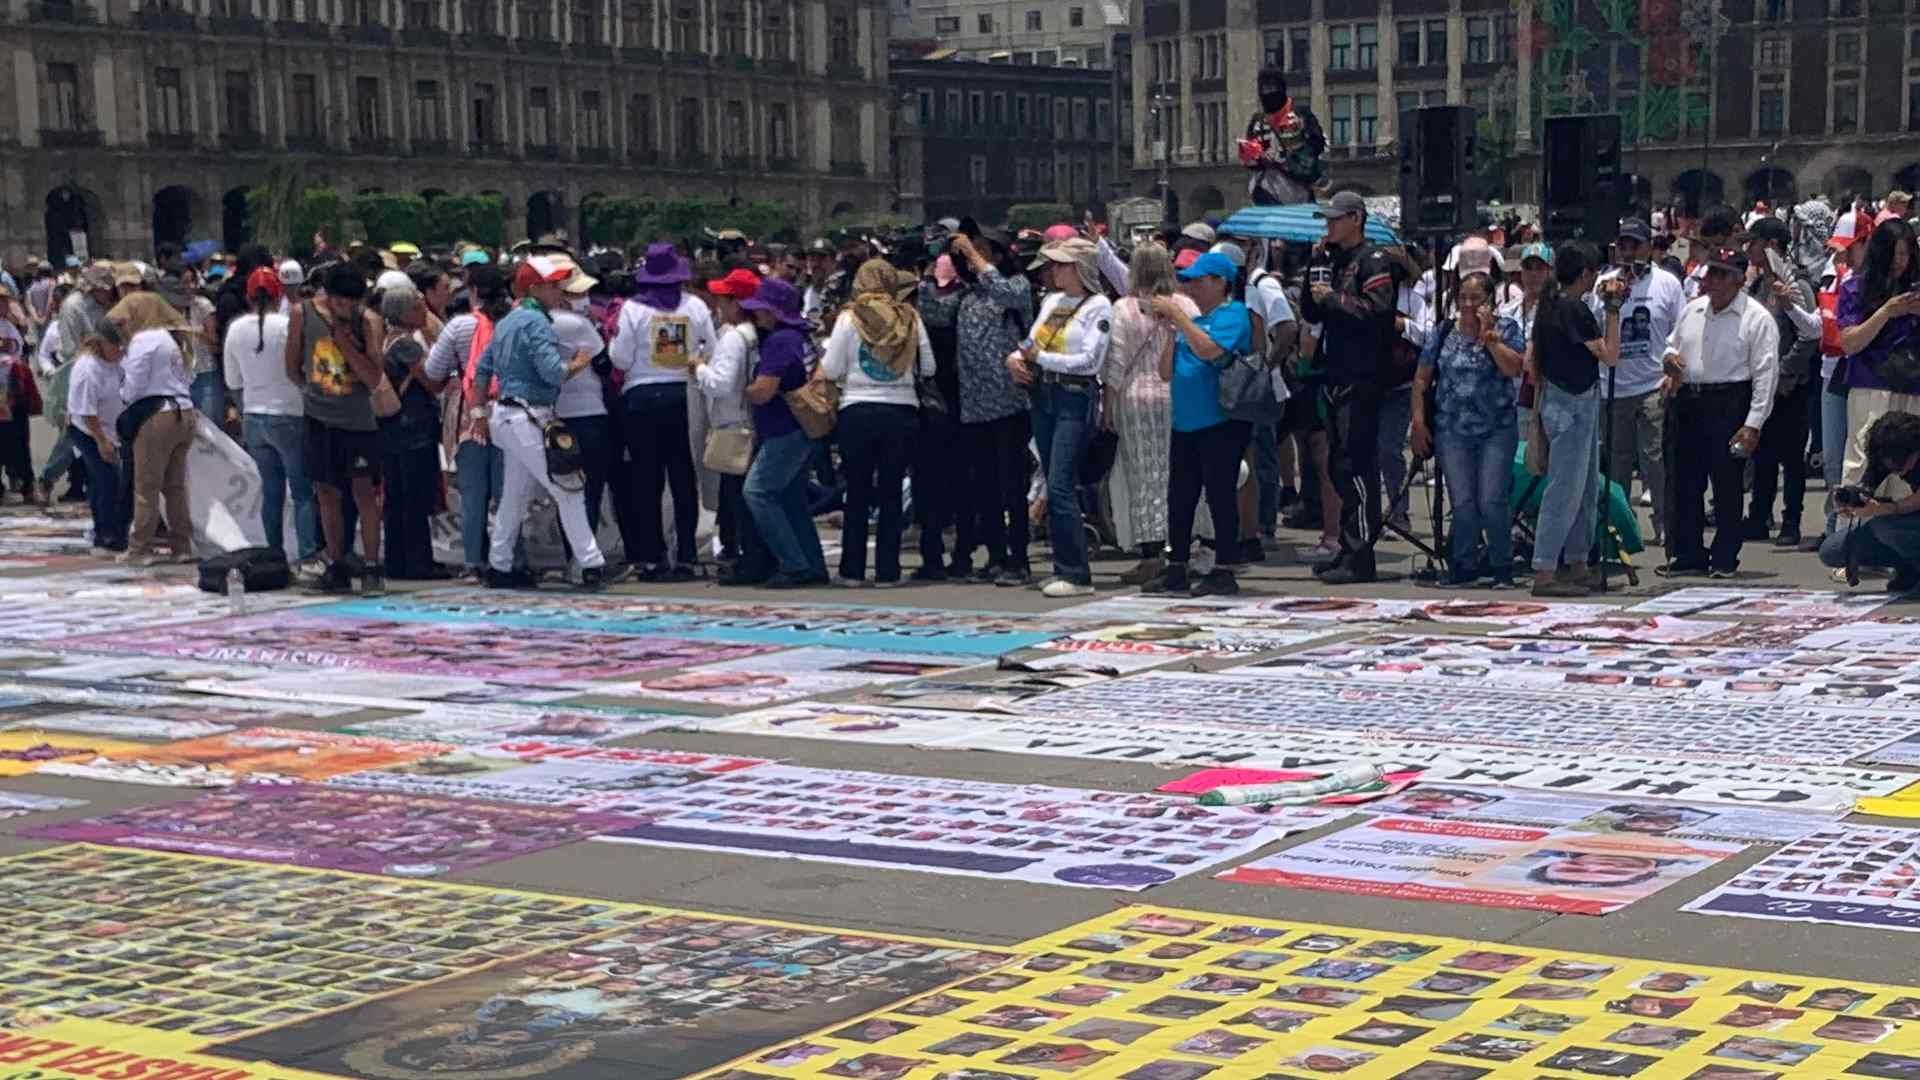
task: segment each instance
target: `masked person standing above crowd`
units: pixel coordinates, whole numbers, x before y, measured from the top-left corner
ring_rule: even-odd
[[[1027,400],[1013,381],[1005,361],[1021,342],[1032,320],[1033,300],[1028,280],[1008,266],[1009,248],[1001,238],[958,234],[949,249],[964,285],[958,292],[942,292],[922,283],[919,308],[929,326],[956,326],[961,420],[959,491],[973,504],[960,510],[950,578],[1018,587],[1031,581],[1027,558],[1028,533],[1027,490],[1030,472],[1027,445],[1031,434]],[[987,560],[977,572],[971,567],[973,549],[984,544]]]
[[[1316,212],[1326,220],[1327,238],[1309,275],[1324,268],[1325,280],[1313,280],[1302,302],[1302,317],[1323,327],[1318,353],[1326,384],[1324,392],[1331,480],[1340,497],[1340,553],[1332,560],[1313,569],[1322,584],[1353,584],[1376,580],[1375,549],[1381,514],[1381,481],[1378,463],[1378,420],[1385,391],[1385,366],[1395,332],[1396,292],[1388,258],[1364,236],[1367,212],[1363,198],[1345,190]]]

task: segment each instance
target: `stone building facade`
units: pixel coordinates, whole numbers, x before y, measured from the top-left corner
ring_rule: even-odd
[[[506,202],[508,237],[559,227],[578,234],[580,206],[594,196],[733,199],[787,202],[805,228],[838,213],[889,210],[887,24],[885,0],[0,0],[9,41],[0,58],[0,211],[0,249],[65,254],[76,241],[98,256],[141,257],[160,239],[209,238],[232,244],[244,233],[244,192],[279,162],[293,162],[313,184],[354,191],[498,193]]]

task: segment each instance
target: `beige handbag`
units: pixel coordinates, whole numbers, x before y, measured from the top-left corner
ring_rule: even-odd
[[[1541,402],[1545,394],[1537,387],[1529,416],[1531,422],[1527,425],[1524,464],[1529,474],[1536,477],[1543,477],[1548,473],[1549,443],[1541,421]]]
[[[817,374],[799,388],[784,393],[783,397],[803,432],[811,439],[823,438],[832,432],[837,422],[841,392],[839,385]]]
[[[702,460],[703,467],[720,474],[731,476],[744,476],[748,471],[752,455],[753,431],[745,425],[710,428],[706,434]]]

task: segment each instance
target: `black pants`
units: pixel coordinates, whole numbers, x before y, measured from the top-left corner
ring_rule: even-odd
[[[950,416],[944,417],[923,417],[921,427],[915,437],[912,492],[916,518],[921,530],[919,544],[923,567],[942,568],[945,562],[944,530],[966,514],[967,501],[962,488],[963,453],[965,449],[960,440],[962,429]],[[965,534],[971,530],[963,525],[960,533]]]
[[[1332,487],[1341,498],[1338,564],[1364,575],[1375,573],[1375,546],[1381,515],[1381,478],[1378,465],[1379,417],[1382,394],[1376,387],[1342,384],[1326,386],[1325,414],[1329,444],[1328,471]]]
[[[597,534],[602,516],[602,507],[610,477],[616,475],[620,448],[614,432],[611,417],[604,415],[565,418],[565,423],[574,436],[582,456],[583,492],[589,525]]]
[[[985,565],[1020,571],[1028,567],[1029,524],[1027,514],[1027,494],[1031,473],[1027,448],[1030,437],[1030,416],[1024,411],[1008,417],[984,423],[961,425],[959,495],[970,503],[961,513],[954,554],[954,568],[966,570],[976,545],[986,548]]]
[[[878,516],[874,556],[875,581],[884,582],[900,580],[900,546],[903,529],[902,488],[910,453],[919,426],[917,406],[869,402],[850,405],[840,411],[836,432],[841,454],[841,469],[846,481],[846,500],[839,574],[845,579],[865,579],[869,513],[877,504]]]
[[[1203,490],[1212,518],[1219,566],[1237,563],[1239,530],[1237,491],[1240,464],[1251,433],[1251,422],[1229,420],[1193,432],[1172,431],[1170,452],[1168,502],[1168,562],[1185,565],[1189,558],[1195,515]]]
[[[429,577],[436,567],[431,538],[430,521],[439,496],[439,461],[437,449],[432,443],[413,448],[387,448],[382,466],[384,492],[383,519],[383,540],[385,548],[385,569],[389,576],[401,579],[420,579]]]
[[[671,489],[675,516],[676,563],[692,567],[697,561],[695,542],[699,505],[689,438],[685,382],[641,384],[627,389],[623,395],[624,439],[628,448],[635,513],[631,530],[622,522],[623,542],[630,563],[658,566],[666,561],[661,505],[662,492]]]
[[[31,463],[28,416],[16,400],[14,415],[0,424],[0,473],[4,473],[10,487],[17,492],[32,495],[34,475]]]
[[[1791,392],[1775,398],[1772,412],[1762,429],[1759,443],[1755,453],[1749,519],[1764,522],[1770,519],[1778,475],[1784,470],[1782,525],[1790,523],[1797,529],[1802,518],[1806,476],[1806,452],[1810,423],[1810,402],[1813,398],[1814,382],[1804,381]]]
[[[730,515],[734,522],[738,555],[732,571],[736,578],[755,581],[763,580],[777,569],[776,562],[771,551],[764,542],[744,497],[745,476],[722,475],[720,479],[719,506]]]
[[[1737,569],[1743,538],[1742,519],[1744,462],[1731,453],[1730,440],[1743,424],[1751,403],[1751,382],[1684,386],[1670,403],[1665,428],[1665,455],[1670,475],[1667,550],[1672,563],[1730,572]],[[1710,552],[1704,545],[1705,513],[1703,499],[1710,482],[1713,491],[1715,536]]]

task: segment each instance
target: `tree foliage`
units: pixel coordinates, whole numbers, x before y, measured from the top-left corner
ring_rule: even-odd
[[[496,248],[505,242],[505,202],[500,195],[440,195],[426,200],[424,221],[414,242],[446,247],[461,241],[469,241]]]
[[[699,241],[707,230],[737,229],[760,243],[792,235],[796,212],[789,206],[775,202],[742,202],[735,206],[719,200],[660,200],[609,197],[590,200],[583,206],[586,232],[581,242],[637,248],[658,240]]]
[[[1050,203],[1021,203],[1009,206],[1007,213],[1007,227],[1013,230],[1030,229],[1044,229],[1051,225],[1062,223],[1072,223],[1075,219],[1072,207],[1064,204]]]

